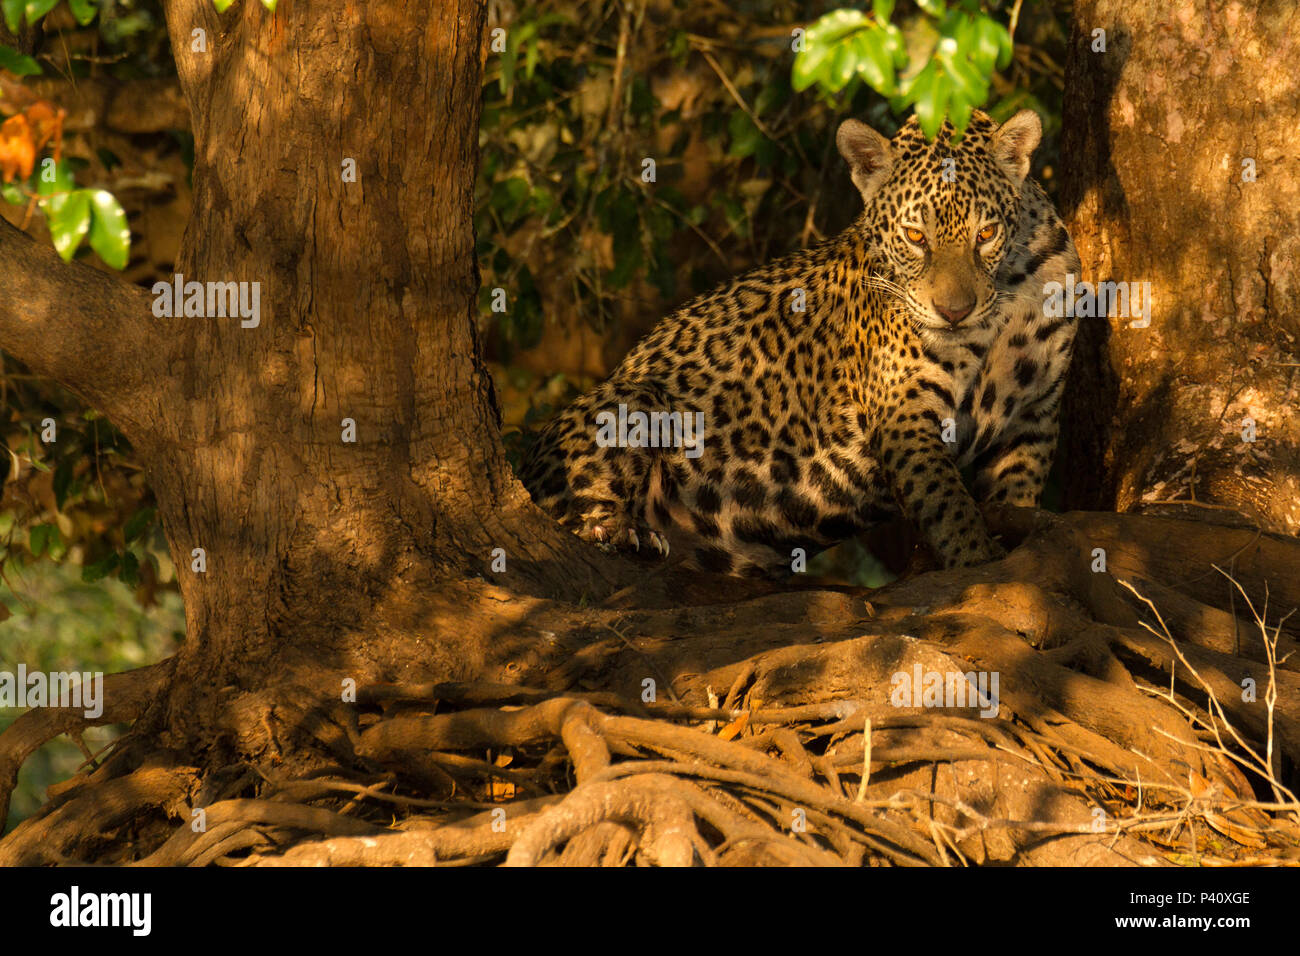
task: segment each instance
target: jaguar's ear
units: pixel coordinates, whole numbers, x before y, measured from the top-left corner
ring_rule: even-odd
[[[892,168],[893,160],[889,139],[857,120],[847,119],[839,126],[836,139],[839,152],[848,163],[853,181],[866,202],[888,177]]]
[[[1039,116],[1033,110],[1025,109],[1016,113],[994,132],[991,143],[993,156],[1017,185],[1024,180],[1028,174],[1032,155],[1041,140],[1042,128]]]

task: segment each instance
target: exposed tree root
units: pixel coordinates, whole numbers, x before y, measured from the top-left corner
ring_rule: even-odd
[[[76,733],[87,727],[131,722],[137,719],[166,687],[171,674],[172,664],[170,659],[156,664],[104,677],[104,707],[101,716],[93,719],[85,717],[83,709],[55,707],[35,708],[23,713],[0,737],[0,827],[7,818],[10,800],[21,767],[28,757],[48,741],[64,733]]]
[[[618,595],[623,606],[566,612],[587,637],[578,651],[538,659],[518,673],[536,686],[492,682],[369,684],[349,703],[300,683],[239,694],[225,710],[236,759],[200,770],[130,734],[104,763],[61,786],[57,800],[0,842],[0,864],[133,860],[146,865],[728,865],[1227,864],[1296,862],[1300,849],[1300,693],[1292,636],[1258,598],[1279,593],[1243,530],[1187,538],[1227,549],[1254,584],[1221,595],[1216,553],[1164,547],[1156,576],[1123,519],[1008,512],[998,519],[1004,535],[1026,539],[1008,558],[983,568],[921,575],[879,591],[756,591],[728,606],[661,607],[654,593]],[[998,674],[998,700],[897,704],[897,674]],[[11,778],[35,741],[77,726],[71,717],[44,714],[0,737],[0,768]],[[137,712],[167,677],[163,667],[122,683],[113,720]],[[1268,540],[1273,558],[1293,572],[1300,544]],[[1188,523],[1137,519],[1146,533],[1165,539]],[[561,609],[542,608],[538,618],[554,628]],[[1105,573],[1093,569],[1099,547],[1112,559]]]

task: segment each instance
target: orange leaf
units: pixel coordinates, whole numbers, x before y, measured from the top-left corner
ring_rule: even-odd
[[[726,740],[731,740],[736,738],[745,728],[748,725],[750,717],[750,711],[743,711],[741,715],[732,722],[720,730],[717,736],[721,739]]]
[[[41,99],[30,106],[25,112],[34,134],[36,149],[40,150],[52,139],[57,138],[61,139],[63,122],[67,111]]]
[[[1209,780],[1194,771],[1189,771],[1189,789],[1193,798],[1199,798],[1212,791],[1213,786]]]
[[[11,182],[16,174],[23,180],[31,175],[35,162],[36,148],[28,121],[22,114],[16,114],[0,125],[0,173],[5,183]]]

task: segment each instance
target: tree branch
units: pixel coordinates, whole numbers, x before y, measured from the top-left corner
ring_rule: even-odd
[[[168,340],[168,329],[152,315],[150,293],[81,263],[64,264],[53,249],[40,245],[7,222],[0,220],[0,348],[26,364],[32,371],[63,384],[109,418],[133,441],[145,434],[146,423],[157,422],[163,402],[160,344]]]

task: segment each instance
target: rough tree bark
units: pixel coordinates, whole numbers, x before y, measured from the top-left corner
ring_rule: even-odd
[[[1089,281],[1151,282],[1153,305],[1150,328],[1133,328],[1123,316],[1082,322],[1066,414],[1067,506],[1158,513],[1237,513],[1266,531],[1300,533],[1300,190],[1293,145],[1300,95],[1295,63],[1300,53],[1300,11],[1292,4],[1221,2],[1217,0],[1080,0],[1075,6],[1061,140],[1063,208]],[[1097,30],[1104,30],[1105,51],[1097,50]]]

